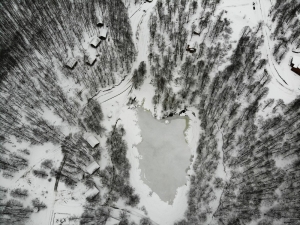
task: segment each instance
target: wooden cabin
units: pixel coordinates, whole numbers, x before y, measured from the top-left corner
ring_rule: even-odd
[[[97,162],[93,161],[93,162],[89,164],[86,168],[86,172],[90,174],[92,174],[101,167],[99,165]]]
[[[105,40],[107,37],[107,28],[102,28],[100,31],[100,37],[99,35],[100,39]]]
[[[99,141],[92,135],[91,135],[87,137],[86,140],[89,144],[90,146],[94,148],[95,147],[99,145]]]
[[[90,43],[91,46],[95,48],[98,47],[99,43],[100,45],[101,40],[97,37],[93,37]]]
[[[291,66],[291,70],[298,75],[300,75],[300,57],[298,57],[294,56],[291,61],[290,66]]]
[[[104,25],[103,18],[102,16],[97,16],[97,21],[96,25],[99,27],[102,27]]]
[[[92,66],[95,62],[96,60],[96,56],[86,55],[85,56],[85,61],[88,65]]]
[[[186,50],[191,53],[192,53],[196,52],[196,48],[194,47],[190,47],[192,46],[188,45]]]
[[[93,187],[87,190],[84,195],[86,198],[92,198],[96,196],[99,192],[98,187],[97,189],[94,185]]]
[[[200,36],[201,32],[198,26],[194,29],[193,34],[198,35]]]
[[[77,60],[75,58],[71,57],[68,59],[67,59],[66,63],[66,67],[70,68],[68,69],[73,69],[76,65],[77,64]]]

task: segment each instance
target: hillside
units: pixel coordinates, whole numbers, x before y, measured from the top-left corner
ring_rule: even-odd
[[[59,225],[84,224],[199,225],[233,225],[264,225],[299,224],[300,218],[299,186],[300,106],[300,2],[296,0],[287,1],[273,0],[172,0],[155,0],[151,1],[123,0],[106,1],[60,0],[32,1],[2,0],[0,4],[1,31],[0,130],[0,202],[0,224]]]

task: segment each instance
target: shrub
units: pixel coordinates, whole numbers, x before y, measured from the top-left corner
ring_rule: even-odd
[[[36,177],[40,178],[45,179],[48,177],[48,173],[47,175],[46,171],[42,170],[33,170],[33,173]]]
[[[12,190],[10,194],[11,196],[15,198],[19,198],[24,199],[28,197],[28,190],[19,188]]]

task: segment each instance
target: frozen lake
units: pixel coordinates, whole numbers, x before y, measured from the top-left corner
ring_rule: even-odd
[[[152,117],[151,113],[141,108],[138,108],[138,124],[141,130],[142,142],[137,145],[138,150],[141,157],[140,162],[141,178],[162,200],[171,204],[175,197],[177,188],[186,184],[186,170],[190,164],[189,160],[191,155],[189,148],[185,140],[184,133],[187,123],[187,117],[182,117],[176,116],[171,119],[168,119],[169,124],[165,124],[166,119],[158,120]]]

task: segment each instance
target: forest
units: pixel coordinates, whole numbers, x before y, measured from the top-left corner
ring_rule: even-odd
[[[238,41],[232,41],[233,21],[229,19],[226,10],[218,10],[221,0],[157,0],[146,27],[149,37],[147,60],[141,62],[138,58],[126,1],[92,0],[57,0],[35,1],[1,0],[0,5],[0,143],[0,162],[1,180],[12,180],[17,174],[28,169],[31,155],[30,149],[9,150],[5,145],[26,142],[35,147],[50,143],[58,146],[63,156],[57,167],[51,159],[43,160],[40,165],[29,171],[37,179],[47,181],[56,180],[53,189],[57,193],[58,182],[62,183],[72,191],[81,183],[88,189],[102,185],[98,194],[85,199],[84,211],[78,220],[80,224],[106,224],[113,215],[112,210],[119,209],[119,225],[136,224],[131,218],[135,209],[140,209],[140,197],[130,180],[131,165],[127,157],[130,150],[125,138],[127,130],[116,120],[113,126],[108,129],[103,125],[106,121],[101,104],[94,97],[104,88],[113,87],[127,75],[131,76],[131,92],[142,91],[148,77],[155,93],[151,97],[155,116],[160,113],[164,117],[175,114],[184,109],[197,109],[201,133],[190,168],[191,174],[187,196],[187,208],[184,215],[175,225],[193,225],[204,224],[233,225],[256,224],[261,225],[284,224],[300,224],[299,178],[300,174],[300,95],[290,102],[269,97],[269,89],[273,78],[268,68],[270,61],[261,54],[264,46],[264,21],[259,22],[255,27],[246,26],[240,31]],[[270,10],[273,46],[272,53],[277,63],[281,63],[289,51],[300,48],[300,24],[299,19],[300,3],[296,0],[286,1],[276,0]],[[25,224],[33,214],[47,209],[47,205],[39,198],[30,199],[31,192],[24,188],[14,188],[10,190],[0,185],[0,224]],[[101,163],[104,148],[107,152],[108,164],[89,174],[84,169],[93,162]],[[61,126],[50,123],[46,116],[49,111],[63,122],[65,127],[74,128],[75,132],[66,135]],[[104,137],[105,143],[92,148],[84,137],[85,132]],[[98,47],[93,46],[89,43],[92,38],[100,36],[104,28],[108,36],[102,39]],[[157,224],[146,214],[139,219],[139,225]],[[128,3],[135,6],[143,3],[135,0]],[[76,61],[71,67],[67,65],[70,58]],[[115,204],[121,202],[125,208],[118,208]],[[87,63],[93,56],[95,60],[92,64]],[[104,25],[97,26],[100,17]],[[198,18],[192,24],[191,17]]]
[[[153,78],[153,84],[156,88],[153,103],[162,105],[162,111],[167,115],[171,112],[176,112],[185,107],[198,106],[202,132],[200,137],[195,160],[192,165],[193,174],[191,178],[191,185],[188,196],[188,208],[185,214],[186,218],[176,223],[178,225],[189,224],[205,224],[212,220],[217,224],[274,224],[277,220],[281,224],[298,224],[300,217],[298,212],[299,202],[291,196],[299,195],[297,177],[299,177],[299,152],[300,100],[299,96],[289,104],[285,104],[283,100],[268,99],[268,85],[272,79],[266,68],[267,60],[261,57],[261,49],[264,43],[263,36],[262,23],[258,24],[256,28],[244,27],[235,47],[228,43],[232,32],[231,22],[226,18],[226,12],[222,11],[212,19],[218,2],[201,1],[202,10],[199,16],[199,23],[192,25],[191,30],[197,30],[192,34],[183,26],[198,6],[196,1],[177,1],[164,3],[159,0],[149,23],[151,42],[149,46],[149,58],[151,74]],[[278,43],[274,47],[273,55],[280,61],[288,49],[288,44],[294,44],[298,49],[300,40],[296,26],[300,24],[296,14],[299,9],[300,4],[295,1],[284,3],[278,0],[272,9],[273,20],[277,22],[273,34]],[[199,42],[195,44],[197,51],[193,53],[185,53],[184,47],[191,35],[200,35],[206,27],[208,28],[202,39],[198,38]],[[219,177],[216,172],[221,163],[225,176]],[[173,90],[174,84],[179,84],[182,89],[176,94]],[[211,204],[218,199],[218,208],[213,212]],[[224,57],[227,61],[225,68],[221,70],[217,69],[220,64],[224,63]],[[288,159],[289,164],[281,165],[277,162]],[[173,74],[176,70],[181,71],[176,78]],[[287,35],[284,39],[279,33]],[[166,47],[169,42],[172,47]],[[216,197],[221,192],[220,198]],[[219,137],[222,141],[218,143]]]

